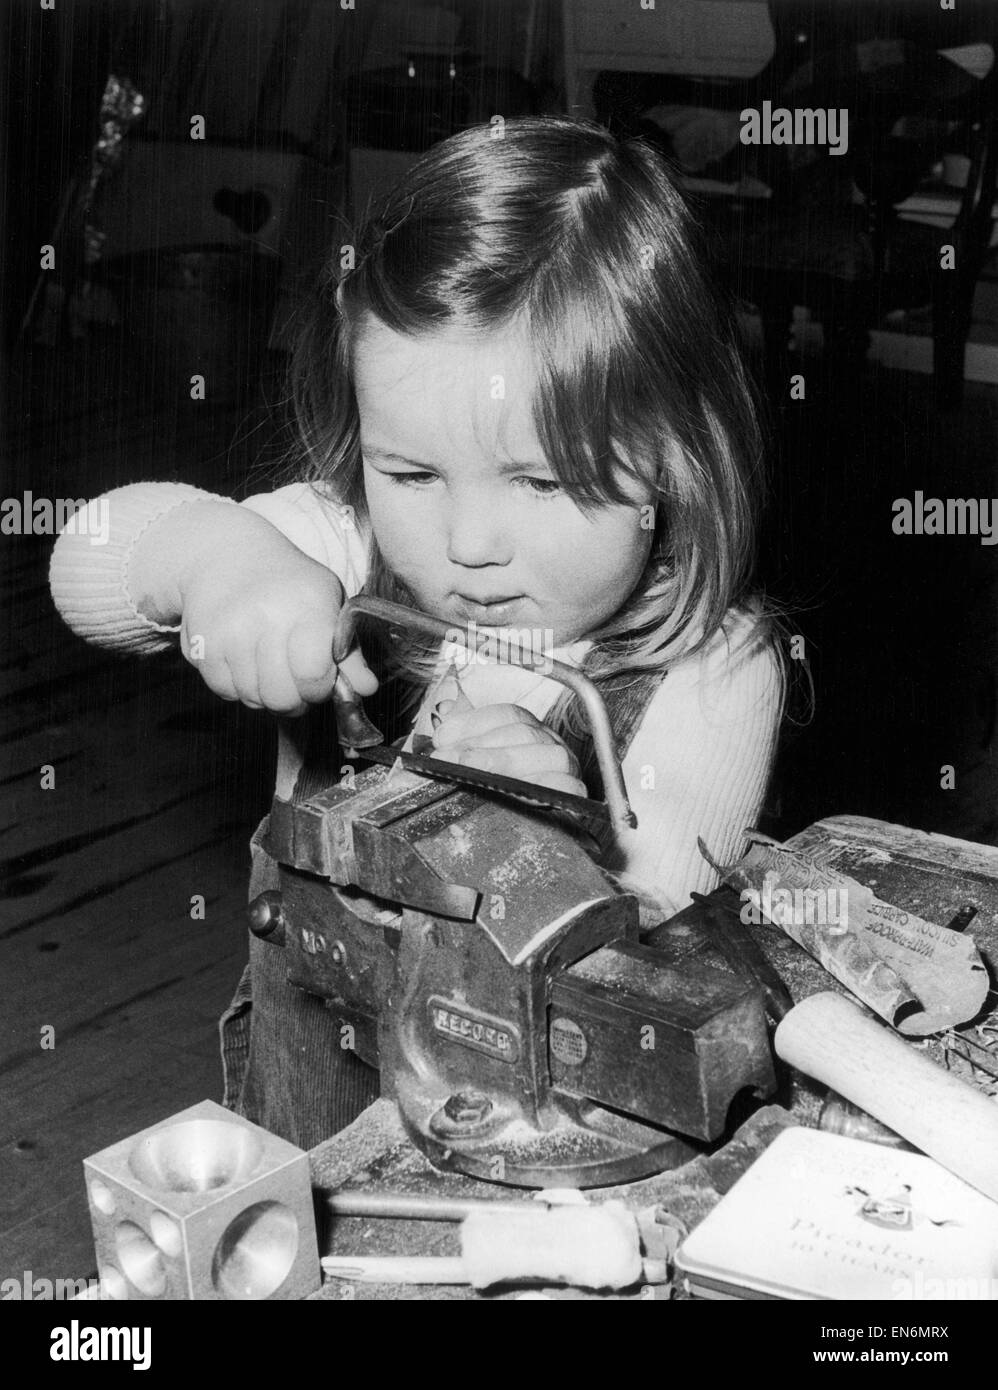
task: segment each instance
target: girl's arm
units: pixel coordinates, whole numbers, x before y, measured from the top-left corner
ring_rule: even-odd
[[[638,819],[638,829],[625,833],[619,870],[623,878],[652,892],[666,911],[677,911],[688,904],[691,891],[708,892],[715,884],[715,875],[698,851],[697,838],[701,836],[716,862],[729,865],[743,852],[745,829],[756,824],[771,773],[783,706],[783,671],[772,643],[753,636],[747,619],[740,621],[729,646],[720,637],[699,657],[671,669],[650,704],[623,765],[629,794]]]
[[[225,505],[225,500],[187,484],[151,482],[122,487],[91,501],[88,514],[101,517],[100,533],[95,535],[93,526],[78,535],[72,520],[57,539],[50,561],[49,578],[54,603],[66,623],[79,636],[98,645],[142,655],[174,646],[178,629],[176,615],[164,622],[152,615],[157,610],[165,620],[171,603],[150,604],[149,613],[136,606],[129,584],[131,560],[142,539],[172,512],[187,508],[187,504],[208,500]]]
[[[342,510],[315,500],[310,513],[311,490],[293,487],[243,506],[184,485],[149,483],[116,490],[91,505],[106,508],[105,545],[67,529],[57,541],[50,572],[54,602],[71,627],[89,640],[128,651],[155,651],[179,637],[184,654],[220,696],[284,713],[298,713],[308,703],[328,698],[337,672],[331,660],[332,631],[345,591],[329,560],[363,544],[338,534],[335,518]],[[343,665],[361,695],[372,692],[377,683],[356,652]],[[269,510],[303,538],[312,556],[259,513]]]

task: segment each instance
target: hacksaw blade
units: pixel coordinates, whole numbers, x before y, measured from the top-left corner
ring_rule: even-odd
[[[602,843],[612,823],[609,810],[605,803],[591,798],[580,797],[518,779],[447,762],[420,754],[407,752],[393,746],[380,745],[362,750],[361,757],[391,768],[399,766],[408,771],[494,794],[540,809],[557,811],[585,829]]]

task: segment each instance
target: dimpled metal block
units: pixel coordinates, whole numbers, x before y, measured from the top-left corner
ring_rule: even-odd
[[[304,1151],[210,1101],[203,1101],[84,1160],[84,1169],[103,1296],[118,1299],[165,1300],[303,1299],[321,1285],[308,1156]]]

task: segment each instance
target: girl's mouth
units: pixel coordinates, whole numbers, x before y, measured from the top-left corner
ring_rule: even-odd
[[[461,594],[455,594],[460,618],[465,621],[473,621],[489,626],[499,627],[508,625],[513,621],[516,611],[523,601],[524,595],[506,596],[484,600],[477,599]]]

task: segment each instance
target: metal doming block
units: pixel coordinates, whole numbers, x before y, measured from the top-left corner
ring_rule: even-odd
[[[318,1289],[321,1279],[307,1153],[208,1099],[84,1159],[84,1170],[103,1296],[114,1299],[226,1301],[233,1300],[299,1300]]]

